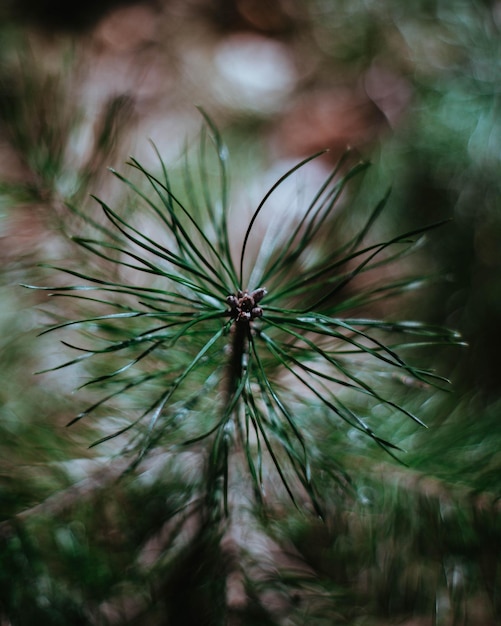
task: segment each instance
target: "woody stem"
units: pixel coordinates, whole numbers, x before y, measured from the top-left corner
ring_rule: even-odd
[[[233,327],[233,336],[231,344],[231,351],[230,360],[228,364],[229,372],[227,394],[228,400],[230,401],[241,383],[247,352],[248,338],[250,330],[250,321],[241,319],[236,321]],[[235,409],[235,424],[237,432],[237,450],[241,449],[243,445],[243,435],[238,413]]]

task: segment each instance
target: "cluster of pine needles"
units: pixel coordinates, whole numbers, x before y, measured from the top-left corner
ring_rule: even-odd
[[[334,233],[347,206],[338,208],[349,181],[368,166],[364,163],[347,166],[348,156],[338,163],[278,246],[263,240],[254,259],[249,256],[248,245],[270,197],[284,181],[322,153],[307,158],[286,172],[263,197],[244,232],[237,261],[233,258],[235,233],[229,230],[227,151],[215,126],[204,113],[206,123],[201,138],[197,171],[185,160],[183,191],[175,191],[168,169],[157,150],[160,172],[151,173],[132,157],[129,164],[148,184],[148,189],[117,171],[112,172],[137,197],[126,211],[112,208],[96,197],[106,219],[95,237],[72,237],[75,243],[100,259],[100,268],[111,268],[107,276],[65,267],[52,267],[79,280],[78,284],[44,288],[53,296],[76,299],[96,309],[93,315],[52,325],[46,332],[78,327],[85,340],[62,342],[78,356],[49,369],[56,370],[89,360],[98,362],[99,375],[93,375],[82,385],[107,391],[70,421],[71,426],[130,396],[143,405],[134,418],[124,418],[125,424],[95,441],[94,446],[129,432],[126,450],[135,453],[134,468],[156,445],[178,450],[204,444],[207,455],[207,498],[220,492],[227,515],[230,459],[243,453],[256,502],[263,506],[270,464],[292,501],[296,502],[295,483],[305,490],[317,514],[322,517],[322,505],[311,466],[308,423],[304,418],[310,405],[324,411],[326,420],[342,420],[349,430],[360,431],[393,457],[399,446],[378,435],[371,424],[375,405],[424,425],[420,418],[392,399],[391,392],[374,384],[375,372],[399,372],[423,384],[440,387],[449,382],[431,370],[415,365],[401,354],[417,346],[460,342],[456,332],[415,321],[377,319],[352,315],[377,301],[413,289],[426,278],[417,275],[373,282],[368,290],[349,289],[366,272],[375,277],[385,265],[398,262],[416,246],[424,233],[443,224],[434,224],[375,243],[368,241],[372,227],[383,210],[388,194],[377,204],[361,229],[350,240],[318,252],[315,242],[319,234]],[[211,145],[217,157],[219,189],[214,192],[209,181],[207,152]],[[364,397],[363,412],[351,407],[346,393]]]
[[[274,215],[273,194],[324,157],[318,152],[289,169],[270,187],[244,227],[230,192],[229,154],[213,121],[202,111],[205,122],[198,146],[174,167],[167,166],[157,148],[158,168],[147,168],[131,157],[127,175],[111,170],[124,191],[116,206],[96,197],[97,212],[90,211],[82,199],[95,173],[84,167],[80,186],[65,200],[63,161],[27,160],[38,173],[29,189],[36,203],[56,201],[63,232],[80,231],[64,244],[78,248],[74,263],[44,265],[57,280],[54,286],[25,285],[50,295],[54,304],[47,310],[55,320],[41,334],[59,334],[68,358],[44,370],[49,380],[72,369],[82,381],[77,399],[91,401],[68,420],[72,432],[99,433],[90,445],[109,466],[2,524],[2,559],[10,576],[2,581],[1,613],[28,624],[41,619],[77,623],[115,623],[114,610],[128,623],[240,624],[353,623],[364,616],[447,615],[460,621],[477,602],[497,606],[495,557],[478,538],[496,525],[477,503],[459,515],[465,494],[425,488],[403,469],[406,455],[389,435],[401,421],[422,428],[422,417],[391,381],[403,381],[421,397],[448,388],[448,380],[419,362],[437,346],[462,344],[457,332],[418,321],[371,316],[438,277],[398,272],[439,222],[380,240],[388,191],[354,230],[352,184],[370,167],[346,154],[299,211]],[[109,111],[125,111],[127,103],[116,101]],[[8,191],[26,202],[26,188]],[[464,559],[473,549],[481,556],[473,563]],[[13,137],[19,149],[27,142],[18,134]],[[473,529],[467,541],[461,534],[466,525]],[[424,533],[433,537],[423,551]],[[11,127],[28,130],[25,121]],[[445,502],[451,515],[442,517]],[[37,135],[32,145],[46,142]]]

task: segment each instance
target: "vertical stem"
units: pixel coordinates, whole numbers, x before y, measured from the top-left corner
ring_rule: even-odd
[[[231,353],[228,365],[228,384],[226,396],[229,403],[241,381],[247,353],[248,337],[250,330],[250,320],[239,319],[233,326],[233,336],[231,344]],[[239,416],[238,405],[236,405],[234,415],[234,420],[237,433],[236,450],[237,452],[243,449],[243,434]]]
[[[235,623],[235,616],[247,602],[242,564],[243,553],[242,548],[250,526],[249,521],[249,516],[245,502],[247,490],[243,476],[244,466],[244,435],[241,419],[241,403],[237,402],[233,410],[232,418],[235,429],[235,440],[228,461],[230,472],[229,497],[231,512],[227,519],[227,524],[221,543],[221,547],[226,556],[228,564],[226,575],[226,599],[227,613],[225,626],[231,626]],[[246,364],[251,321],[247,319],[241,318],[235,320],[232,328],[231,349],[230,357],[227,365],[228,369],[226,395],[226,402],[231,403],[241,384]]]
[[[222,392],[223,398],[222,412],[224,419],[219,426],[215,435],[212,445],[212,449],[208,458],[207,473],[208,478],[207,489],[207,501],[215,520],[221,521],[228,516],[228,499],[230,466],[236,467],[241,465],[241,458],[244,448],[244,435],[240,418],[240,403],[237,394],[241,392],[241,385],[247,352],[248,340],[250,329],[250,320],[233,318],[235,322],[231,325],[229,352]],[[221,494],[221,488],[224,498],[224,515],[220,507],[219,498]]]

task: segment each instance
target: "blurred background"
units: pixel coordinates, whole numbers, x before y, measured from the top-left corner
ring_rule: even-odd
[[[148,139],[153,139],[167,163],[176,161],[200,133],[199,104],[211,115],[225,138],[231,155],[232,199],[246,214],[286,168],[319,149],[331,149],[317,166],[322,172],[334,164],[347,148],[373,164],[352,192],[360,224],[391,185],[392,191],[382,228],[396,233],[448,218],[451,222],[427,236],[427,244],[412,261],[410,270],[442,278],[414,297],[391,302],[385,314],[419,319],[459,329],[469,347],[431,350],[434,369],[452,380],[451,393],[438,393],[401,380],[401,398],[430,426],[425,432],[401,423],[401,417],[381,425],[406,451],[402,467],[355,439],[347,443],[338,433],[322,432],[318,464],[333,458],[350,485],[349,490],[331,488],[332,513],[324,526],[291,509],[276,510],[266,524],[266,535],[281,548],[277,563],[255,563],[243,598],[228,600],[233,624],[321,624],[492,625],[501,623],[501,391],[498,360],[501,345],[501,2],[490,0],[381,0],[160,0],[149,2],[103,0],[71,5],[60,0],[0,0],[0,371],[0,624],[218,624],[202,617],[203,580],[214,577],[214,546],[199,546],[184,559],[170,558],[165,523],[188,497],[190,487],[174,470],[141,474],[135,481],[115,482],[123,468],[111,448],[87,450],[95,434],[91,427],[67,429],[63,426],[81,409],[81,396],[72,392],[79,383],[70,371],[39,377],[33,374],[61,360],[61,345],[51,336],[36,337],[45,318],[43,293],[22,289],[19,284],[54,284],[40,264],[72,258],[75,253],[66,234],[79,226],[70,206],[90,215],[96,209],[88,194],[119,199],[121,194],[106,167],[121,168],[130,153],[147,166],[156,160]]]

